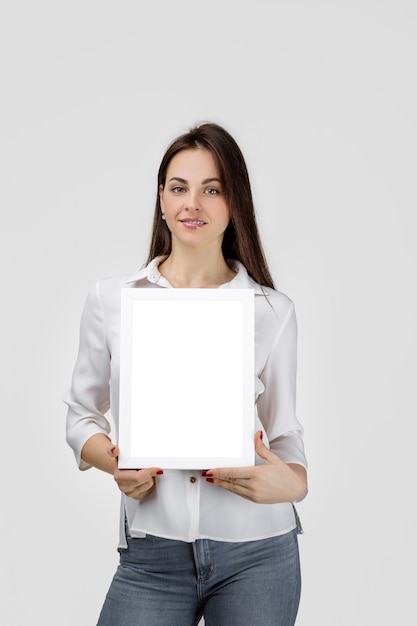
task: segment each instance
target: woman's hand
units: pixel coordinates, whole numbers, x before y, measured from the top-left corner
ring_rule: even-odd
[[[254,502],[265,504],[269,503],[292,502],[301,498],[307,490],[306,470],[301,465],[285,463],[262,443],[262,432],[258,431],[255,436],[255,452],[264,460],[264,464],[251,467],[215,469],[202,473],[207,477],[207,481]]]
[[[113,476],[121,492],[132,498],[140,500],[145,498],[154,490],[156,483],[155,475],[163,475],[163,469],[155,467],[137,470],[123,469],[119,469],[117,461],[119,453],[119,448],[112,444],[108,446],[107,452],[114,460],[114,465]]]

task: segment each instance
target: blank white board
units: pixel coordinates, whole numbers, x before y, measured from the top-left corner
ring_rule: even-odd
[[[254,465],[254,290],[244,289],[212,289],[122,288],[119,437],[119,468],[160,467],[182,469],[201,469]]]

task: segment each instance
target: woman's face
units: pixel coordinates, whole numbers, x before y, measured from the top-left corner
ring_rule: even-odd
[[[165,186],[160,188],[160,202],[162,211],[165,215],[165,219],[172,236],[172,247],[181,246],[221,248],[224,233],[230,221],[230,210],[225,198],[217,167],[211,153],[205,149],[186,149],[178,153],[173,157],[168,166]]]

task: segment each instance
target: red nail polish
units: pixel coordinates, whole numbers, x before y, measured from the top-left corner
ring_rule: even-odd
[[[163,470],[159,470],[155,473],[158,475],[160,475],[164,474]]]
[[[263,433],[264,432],[260,431],[260,439],[263,440]]]
[[[205,479],[207,480],[206,481],[210,483],[214,483],[214,479],[210,477],[209,477]]]

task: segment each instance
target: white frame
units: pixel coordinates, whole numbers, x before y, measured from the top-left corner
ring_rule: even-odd
[[[121,306],[120,395],[119,432],[119,468],[161,467],[165,469],[207,469],[217,467],[233,467],[254,465],[254,292],[250,289],[213,289],[123,288]],[[151,413],[159,416],[154,421],[137,417]],[[142,383],[138,386],[131,384],[134,377]],[[195,409],[198,405],[199,422],[196,422]]]

